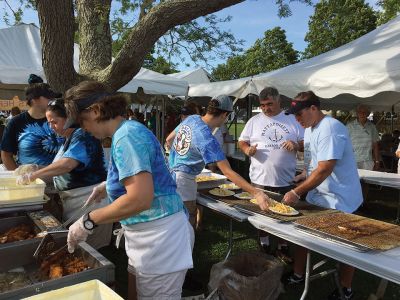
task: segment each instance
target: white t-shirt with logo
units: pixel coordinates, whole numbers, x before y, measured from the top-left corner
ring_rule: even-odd
[[[294,179],[296,166],[296,152],[284,150],[281,145],[286,141],[290,140],[296,142],[302,141],[304,137],[304,130],[293,115],[285,115],[283,111],[277,115],[272,117],[267,117],[264,113],[260,113],[250,119],[246,124],[240,136],[239,141],[246,141],[252,146],[257,144],[257,150],[254,156],[251,157],[251,162],[249,174],[252,183],[266,186],[279,187],[289,186]]]

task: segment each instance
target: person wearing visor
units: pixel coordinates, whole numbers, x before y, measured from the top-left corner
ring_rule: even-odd
[[[62,95],[54,92],[47,83],[36,83],[30,85],[25,91],[27,103],[29,107],[28,111],[21,113],[10,120],[4,132],[0,147],[2,161],[7,170],[15,170],[20,165],[32,165],[32,169],[38,169],[38,166],[44,166],[48,165],[52,162],[62,143],[63,139],[57,136],[50,128],[45,116],[47,106],[50,100]],[[15,154],[18,160],[13,159]]]
[[[128,293],[129,299],[152,299],[181,299],[182,287],[187,269],[193,267],[192,254],[194,235],[183,209],[183,203],[176,191],[176,185],[167,166],[160,143],[148,128],[134,120],[125,120],[127,104],[124,96],[119,94],[109,94],[103,84],[93,81],[84,81],[68,90],[65,97],[67,110],[70,123],[79,123],[81,128],[98,138],[112,137],[111,154],[106,182],[94,188],[90,203],[108,196],[110,204],[102,208],[94,209],[70,226],[68,237],[68,251],[73,252],[79,242],[86,240],[96,226],[120,221],[122,227],[117,238],[117,242],[123,234],[125,238],[125,248],[128,258]]]
[[[77,126],[66,126],[67,117],[63,99],[57,99],[49,102],[46,112],[46,117],[49,125],[56,134],[66,139],[50,165],[33,172],[26,173],[17,177],[17,184],[29,184],[38,178],[45,179],[49,179],[53,178],[54,186],[59,193],[62,205],[63,213],[63,222],[71,217],[83,206],[95,187],[106,179],[106,172],[103,152],[100,141]],[[90,236],[88,243],[96,249],[109,245],[112,233],[112,224],[98,226],[94,231],[94,234]],[[104,197],[100,203],[96,203],[97,207],[105,206],[107,203]]]
[[[304,161],[306,178],[302,183],[284,195],[283,202],[289,205],[295,204],[301,196],[307,194],[305,201],[318,206],[335,209],[348,213],[353,213],[361,205],[363,200],[359,178],[351,140],[347,128],[339,121],[329,116],[324,115],[320,108],[320,99],[311,91],[299,93],[292,102],[290,107],[285,113],[294,114],[298,122],[305,128],[304,141]],[[330,300],[341,299],[341,294],[347,299],[353,299],[351,284],[355,268],[341,263],[340,272],[340,282],[343,287],[342,291],[335,290],[329,297]],[[300,283],[304,282],[304,274],[306,261],[307,249],[298,246],[296,250],[293,271],[285,280],[288,284]]]
[[[252,194],[257,200],[261,208],[265,210],[268,209],[268,197],[262,192],[251,185],[231,168],[216,138],[212,133],[214,129],[221,126],[226,120],[228,116],[233,110],[232,100],[226,95],[221,95],[212,99],[208,105],[205,116],[194,115],[187,117],[175,130],[176,135],[171,148],[169,158],[169,162],[170,168],[173,172],[176,180],[178,191],[189,213],[189,219],[191,224],[195,227],[196,219],[196,204],[197,186],[195,178],[203,169],[206,164],[216,163],[218,167],[225,176],[234,183],[246,191]]]

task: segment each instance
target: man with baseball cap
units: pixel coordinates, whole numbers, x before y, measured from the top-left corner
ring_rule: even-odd
[[[226,95],[221,95],[212,99],[208,105],[205,116],[193,115],[188,117],[175,129],[176,135],[170,151],[169,161],[170,167],[174,173],[177,185],[177,190],[189,212],[190,221],[193,227],[195,225],[197,185],[195,179],[196,175],[200,174],[206,164],[216,163],[218,167],[227,178],[254,196],[257,200],[260,206],[264,209],[268,209],[268,198],[264,193],[252,186],[238,174],[232,170],[216,138],[212,135],[212,131],[216,128],[221,126],[226,120],[228,116],[233,110],[233,104],[231,99]]]
[[[29,105],[29,110],[18,115],[11,119],[6,128],[1,143],[1,156],[3,163],[8,170],[13,170],[17,168],[17,163],[22,165],[30,164],[43,165],[49,165],[53,160],[61,145],[63,139],[59,137],[51,130],[45,117],[45,113],[50,100],[61,96],[61,94],[54,92],[47,83],[33,83],[25,91],[27,104]],[[14,155],[17,155],[17,162],[14,159]]]
[[[311,91],[307,91],[298,94],[292,102],[290,107],[285,113],[294,114],[298,122],[305,128],[304,141],[304,158],[306,178],[300,185],[285,194],[283,200],[286,204],[293,205],[299,200],[301,196],[307,193],[306,201],[317,206],[336,209],[348,213],[354,212],[361,204],[363,200],[360,183],[351,141],[347,128],[339,121],[329,116],[324,115],[320,108],[320,99]],[[340,282],[344,290],[340,291],[336,290],[329,296],[329,300],[341,299],[341,293],[347,299],[353,299],[351,284],[355,268],[342,264],[340,270]],[[303,283],[307,249],[298,247],[296,251],[292,274],[286,278],[286,284]]]

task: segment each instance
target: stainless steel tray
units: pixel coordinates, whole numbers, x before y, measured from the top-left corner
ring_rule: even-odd
[[[81,254],[87,264],[89,265],[90,269],[74,274],[55,279],[43,281],[39,281],[38,273],[39,267],[32,257],[32,252],[26,251],[23,255],[30,258],[30,262],[26,265],[21,265],[19,256],[11,256],[7,258],[15,264],[11,268],[23,267],[31,282],[29,285],[9,291],[0,294],[0,300],[7,299],[7,300],[16,299],[27,297],[52,290],[61,288],[94,279],[97,279],[109,285],[113,285],[115,276],[114,273],[115,266],[89,245],[82,242],[76,250],[77,254]],[[67,242],[65,237],[56,242],[61,246]]]
[[[35,238],[31,239],[12,242],[8,243],[0,244],[0,272],[4,272],[16,266],[12,258],[18,258],[19,265],[24,265],[29,263],[35,250],[38,246],[42,238]],[[19,216],[15,217],[12,217],[0,219],[0,232],[4,232],[11,228],[21,224],[27,224],[33,226],[35,232],[38,233],[46,229],[46,227],[40,226],[39,227],[40,223],[36,222],[36,223],[30,218],[27,216]],[[67,234],[59,234],[56,238],[65,238]]]
[[[310,234],[318,236],[336,243],[354,250],[361,252],[373,251],[377,251],[376,249],[368,247],[368,246],[361,244],[330,234],[321,231],[317,229],[311,228],[308,227],[300,224],[295,223],[295,225],[297,229]]]

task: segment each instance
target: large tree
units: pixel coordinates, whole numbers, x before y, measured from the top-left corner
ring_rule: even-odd
[[[400,1],[398,0],[380,0],[376,3],[382,8],[382,11],[378,12],[378,25],[380,25],[385,23],[397,16],[400,12]]]
[[[376,15],[373,9],[363,0],[322,0],[315,5],[315,13],[310,17],[309,26],[309,30],[306,35],[305,40],[309,43],[304,52],[304,58],[310,58],[334,49],[351,41],[375,29],[376,27]]]
[[[234,79],[253,75],[278,69],[294,63],[298,62],[298,52],[293,49],[293,44],[287,41],[285,30],[279,27],[274,28],[266,31],[262,39],[257,39],[253,46],[248,49],[243,55],[234,56],[228,59],[226,63],[218,65],[214,70],[212,74],[213,78],[219,80],[223,80]]]

